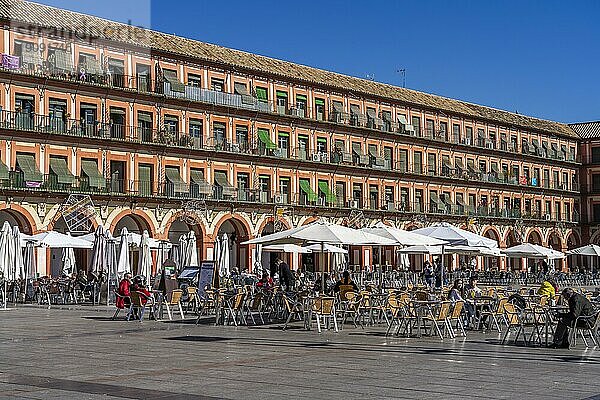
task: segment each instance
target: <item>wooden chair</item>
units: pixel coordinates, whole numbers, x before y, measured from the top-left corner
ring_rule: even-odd
[[[332,297],[320,297],[315,299],[312,305],[311,310],[313,316],[315,316],[319,333],[322,333],[321,326],[321,317],[323,320],[323,326],[329,327],[332,320],[333,322],[335,331],[338,332],[337,319],[335,309],[335,299]]]
[[[455,322],[456,324],[456,328],[461,330],[463,336],[467,336],[464,327],[462,318],[462,314],[464,307],[464,302],[462,301],[455,302],[451,312],[448,317],[448,320],[450,328],[451,336],[456,337],[455,331],[452,327],[452,323]]]
[[[143,319],[144,314],[147,308],[149,308],[152,314],[155,303],[153,298],[148,296],[141,292],[133,291],[130,295],[131,305],[127,317],[128,322],[132,316],[136,313],[140,323]]]
[[[263,311],[264,311],[263,296],[263,292],[258,292],[252,297],[250,297],[249,292],[245,292],[247,293],[245,307],[244,305],[245,311],[245,320],[247,324],[248,316],[252,321],[254,325],[256,325],[256,321],[254,317],[254,313],[257,313],[260,319],[262,324],[264,324]]]
[[[496,327],[499,334],[502,330],[499,323],[498,318],[500,318],[505,321],[504,314],[505,316],[504,307],[508,300],[507,298],[500,298],[492,309],[486,310],[481,310],[479,318],[481,321],[484,317],[488,317],[487,325],[490,330],[493,322]]]
[[[450,337],[451,335],[452,329],[449,322],[448,317],[450,313],[451,302],[442,302],[439,306],[435,316],[431,310],[428,315],[424,315],[422,318],[424,322],[430,322],[430,332],[434,327],[440,339],[444,338],[442,330],[444,331],[448,330]],[[442,326],[442,329],[439,327]]]
[[[524,344],[527,345],[528,341],[525,332],[524,324],[521,315],[512,303],[504,303],[504,310],[506,318],[508,325],[505,334],[503,338],[502,343],[504,345],[511,331],[516,330],[517,333],[514,339],[515,345],[520,335],[522,335]]]
[[[198,288],[193,286],[189,286],[187,287],[188,299],[187,297],[186,311],[189,312],[191,307],[192,312],[193,311],[197,310],[198,306],[197,301],[198,299],[197,294]]]
[[[225,307],[225,317],[224,324],[226,325],[230,317],[236,327],[239,325],[237,324],[243,322],[243,311],[244,303],[246,295],[244,292],[239,292],[226,302]]]
[[[173,306],[173,307],[178,306],[182,321],[185,318],[182,307],[181,301],[183,294],[183,290],[179,289],[174,289],[170,295],[170,299],[164,303],[169,317],[169,321],[173,319],[170,307]]]
[[[131,302],[131,300],[129,296],[124,296],[118,293],[118,291],[114,291],[115,297],[116,299],[120,299],[123,301],[124,305],[130,304]],[[113,320],[115,320],[117,317],[119,313],[125,307],[121,308],[120,308],[115,305],[115,308],[116,306],[115,312],[111,318]]]

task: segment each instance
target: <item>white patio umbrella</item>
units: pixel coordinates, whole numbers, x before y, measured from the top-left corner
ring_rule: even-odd
[[[55,231],[47,231],[32,236],[31,238],[36,242],[36,246],[51,248],[66,248],[70,247],[74,248],[93,249],[93,243],[79,238],[73,237],[69,235],[60,233]]]
[[[595,244],[588,244],[588,245],[573,249],[566,252],[567,255],[577,255],[595,257],[600,257],[600,246],[599,246]]]
[[[410,246],[398,250],[399,253],[404,254],[421,254],[438,255],[442,254],[442,246],[418,245]]]
[[[12,236],[10,224],[6,221],[5,221],[0,232],[0,272],[3,273],[5,286],[3,291],[4,295],[3,302],[5,310],[7,307],[7,298],[8,280],[8,276],[9,272],[12,267],[11,253],[12,253],[11,249],[12,245],[11,240],[11,236]]]
[[[347,250],[341,247],[329,244],[324,244],[322,250],[327,253],[340,254],[348,254]],[[319,244],[313,244],[305,247],[303,248],[315,252],[320,252],[321,250],[321,245]]]
[[[417,229],[411,232],[419,234],[444,241],[449,245],[458,245],[476,247],[498,248],[498,244],[497,241],[485,237],[459,228],[447,223],[440,223],[428,227]]]
[[[221,254],[219,268],[220,274],[223,276],[229,275],[230,271],[230,259],[229,240],[227,234],[223,233],[220,244],[221,244],[220,248]]]
[[[73,248],[69,247],[62,249],[62,273],[65,275],[70,276],[77,270],[75,256]]]
[[[311,224],[264,236],[247,241],[241,244],[272,244],[293,243],[298,244],[313,243],[317,243],[321,244],[320,257],[324,266],[324,244],[370,245],[394,245],[394,241],[383,237],[359,230],[357,230],[335,224],[327,223],[323,221],[317,221]],[[325,283],[322,279],[323,291]],[[325,270],[321,271],[324,275]]]
[[[138,267],[138,274],[143,275],[149,282],[152,272],[152,261],[150,253],[149,235],[147,231],[144,230],[139,244],[140,252]]]
[[[279,244],[275,245],[270,245],[262,247],[262,251],[269,252],[273,252],[296,253],[311,253],[311,249],[294,244]]]
[[[198,257],[196,239],[195,233],[192,231],[190,231],[187,236],[186,251],[186,262],[187,262],[186,266],[198,266]]]
[[[117,273],[121,276],[126,272],[131,272],[130,260],[129,247],[129,243],[127,237],[127,228],[123,227],[121,233],[119,237],[119,249],[117,267]],[[114,239],[117,240],[117,238]]]
[[[254,249],[254,253],[253,262],[254,262],[253,266],[253,270],[258,272],[262,270],[263,269],[262,262],[262,251],[263,245],[259,244],[256,244]]]
[[[101,272],[106,270],[106,239],[104,227],[101,225],[99,225],[94,233],[93,251],[92,256],[91,270],[95,275],[99,275]]]
[[[21,238],[19,228],[17,225],[12,228],[12,243],[13,247],[14,267],[13,279],[24,279],[25,277],[24,267],[23,254],[21,244]]]
[[[408,231],[386,225],[382,222],[378,222],[373,228],[363,228],[362,231],[384,237],[395,241],[396,245],[408,246],[423,245],[441,245],[447,243],[443,240],[440,240],[433,237],[416,233],[413,231]]]
[[[512,258],[525,258],[544,259],[548,260],[561,259],[565,258],[565,254],[559,251],[549,248],[534,244],[528,243],[524,243],[519,245],[508,248],[501,251],[505,255]]]
[[[36,277],[36,265],[34,249],[34,241],[27,241],[25,246],[24,257],[24,269],[25,279],[31,279]]]

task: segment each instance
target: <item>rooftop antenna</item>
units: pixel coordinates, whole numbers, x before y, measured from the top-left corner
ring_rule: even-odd
[[[403,69],[398,69],[396,72],[401,75],[402,79],[402,88],[405,88],[406,80],[406,69],[402,68]]]
[[[375,81],[375,74],[368,74],[368,72],[366,75],[366,79],[373,81]]]

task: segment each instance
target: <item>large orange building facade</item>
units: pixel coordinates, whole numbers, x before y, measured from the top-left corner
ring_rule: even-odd
[[[116,233],[123,227],[173,241],[188,230],[195,230],[202,259],[211,259],[216,236],[227,232],[232,243],[231,260],[242,269],[253,266],[253,248],[239,244],[248,238],[322,218],[352,226],[367,226],[380,221],[407,229],[445,220],[499,241],[501,248],[528,241],[564,251],[582,244],[579,137],[570,126],[346,76],[112,22],[80,14],[16,0],[3,2],[0,9],[3,26],[0,49],[3,59],[0,75],[0,216],[29,233],[52,229],[65,229],[61,208],[70,194],[89,194],[95,205],[93,227],[101,224]],[[371,265],[376,252],[369,248],[355,248],[350,251],[350,264]],[[523,269],[520,260],[487,259],[481,267]],[[392,248],[384,250],[384,262],[393,260]]]

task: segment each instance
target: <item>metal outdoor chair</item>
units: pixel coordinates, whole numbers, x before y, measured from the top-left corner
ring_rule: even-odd
[[[448,335],[452,337],[452,328],[450,325],[448,318],[450,311],[451,302],[441,302],[435,315],[431,309],[428,314],[423,316],[422,319],[424,323],[429,322],[430,326],[429,324],[430,334],[434,327],[440,339],[444,338],[443,332],[448,332]]]
[[[577,336],[579,335],[582,339],[586,347],[589,347],[585,334],[587,332],[595,346],[600,346],[600,337],[598,331],[600,328],[600,311],[594,315],[588,316],[580,316],[575,319],[573,326],[570,330],[569,335],[569,348],[576,346]]]
[[[453,304],[452,312],[448,315],[448,320],[450,327],[450,332],[452,337],[456,337],[455,329],[452,327],[452,323],[455,322],[456,329],[460,330],[463,336],[466,336],[462,315],[464,307],[464,301],[458,301]]]
[[[518,311],[512,303],[506,303],[504,306],[504,310],[508,324],[505,334],[503,338],[502,343],[504,345],[509,335],[512,331],[516,330],[516,335],[514,339],[515,345],[520,335],[522,335],[524,344],[527,345],[528,341],[525,332],[525,327],[523,319],[522,313]]]
[[[153,298],[141,292],[133,291],[130,295],[131,305],[127,317],[128,322],[132,316],[137,318],[141,322],[145,313],[146,309],[149,309],[152,317],[155,304]]]
[[[322,332],[321,325],[321,318],[323,321],[323,325],[328,329],[332,321],[334,328],[337,333],[338,329],[335,307],[335,299],[332,297],[320,297],[315,299],[311,307],[311,314],[315,317],[317,324],[319,334]]]
[[[125,296],[121,295],[118,291],[114,290],[115,298],[118,299],[122,299],[125,305],[129,304],[130,305],[131,304],[131,300],[129,296]],[[120,312],[120,311],[125,308],[120,308],[115,306],[115,311],[112,317],[110,319],[115,320]]]
[[[164,302],[165,307],[166,307],[169,320],[173,320],[170,307],[173,306],[173,307],[178,306],[182,321],[185,318],[182,306],[181,301],[183,294],[183,290],[179,289],[174,289],[170,295],[170,299]]]

